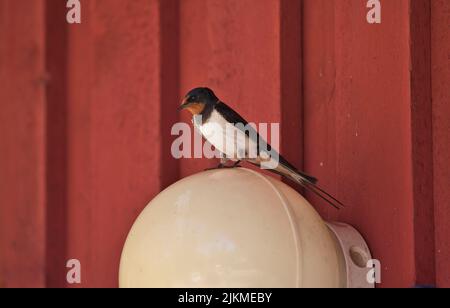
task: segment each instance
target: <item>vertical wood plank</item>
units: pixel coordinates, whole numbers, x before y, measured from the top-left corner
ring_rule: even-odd
[[[414,233],[416,285],[435,285],[435,238],[429,234],[434,234],[433,171],[433,149],[431,83],[431,9],[430,0],[410,0],[410,52],[411,64],[410,83],[411,125],[413,200],[414,210]]]
[[[160,115],[160,130],[162,135],[160,150],[162,168],[161,169],[161,188],[165,188],[179,179],[179,161],[174,158],[171,154],[171,144],[175,137],[170,136],[172,126],[179,121],[179,113],[177,109],[181,102],[180,91],[180,51],[180,15],[179,0],[160,0],[159,8],[160,20],[159,24],[160,30],[159,44],[160,58],[159,69],[161,73],[160,87],[161,97],[160,102],[161,106]]]
[[[0,102],[1,106],[0,119],[0,287],[45,287],[45,213],[45,69],[45,37],[44,2],[40,0],[28,1],[0,0]]]
[[[414,231],[413,218],[410,102],[409,97],[409,1],[383,1],[382,23],[378,25],[369,25],[366,20],[367,10],[364,1],[354,1],[304,0],[304,108],[305,130],[305,168],[319,178],[321,186],[335,195],[348,206],[338,213],[314,197],[310,198],[325,218],[347,222],[355,226],[367,240],[375,258],[380,259],[382,266],[382,287],[404,286],[409,287],[415,284]]]
[[[436,282],[438,287],[450,287],[450,228],[449,224],[450,218],[450,209],[448,205],[450,198],[450,167],[449,163],[450,159],[450,93],[449,89],[450,81],[450,2],[445,0],[431,0],[432,36],[432,92],[433,146],[434,168],[434,188],[436,247]]]
[[[66,264],[67,260],[66,251],[66,245],[69,240],[67,233],[67,159],[69,154],[67,147],[68,134],[67,127],[67,78],[68,48],[67,35],[68,25],[66,19],[67,10],[65,1],[55,0],[46,0],[46,61],[47,77],[46,100],[46,135],[47,139],[46,146],[47,151],[46,162],[46,192],[47,200],[46,207],[47,213],[46,236],[47,245],[46,250],[46,287],[63,287],[66,282]]]
[[[336,180],[336,156],[334,132],[335,124],[335,107],[334,99],[336,86],[335,49],[335,2],[326,0],[312,1],[305,0],[303,10],[303,22],[302,26],[303,36],[303,85],[304,157],[304,167],[305,171],[319,178],[320,184],[331,193],[336,194],[335,184]],[[325,218],[329,217],[323,206],[322,214]],[[319,199],[309,199],[315,201]]]
[[[161,131],[161,71],[160,38],[162,31],[160,27],[160,1],[154,0],[123,1],[117,0],[98,0],[84,2],[82,24],[69,27],[69,35],[68,120],[69,146],[68,171],[68,257],[80,259],[83,271],[82,287],[116,287],[120,255],[127,233],[136,217],[143,208],[162,188],[162,179],[165,175],[161,146],[164,135]]]
[[[303,169],[303,123],[302,78],[302,1],[298,1],[280,0],[280,78],[281,130],[281,154],[299,169]],[[299,189],[298,185],[293,184],[293,188]]]

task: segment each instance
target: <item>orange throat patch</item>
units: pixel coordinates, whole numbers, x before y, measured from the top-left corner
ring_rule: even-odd
[[[204,110],[205,106],[205,104],[203,103],[194,103],[185,108],[188,110],[194,115],[198,115],[199,114]]]

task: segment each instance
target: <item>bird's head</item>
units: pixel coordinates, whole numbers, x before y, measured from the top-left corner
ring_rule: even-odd
[[[179,106],[179,110],[185,109],[190,111],[194,115],[200,114],[204,109],[207,106],[216,104],[219,100],[211,89],[203,87],[204,88],[196,88],[188,92],[184,98],[181,105]]]

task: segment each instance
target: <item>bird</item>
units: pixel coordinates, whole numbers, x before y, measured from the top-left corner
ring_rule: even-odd
[[[216,168],[233,168],[240,167],[240,163],[243,161],[254,165],[260,167],[274,157],[278,160],[274,168],[268,168],[268,170],[283,177],[295,182],[318,196],[336,209],[341,209],[345,205],[323,189],[317,185],[318,179],[301,171],[300,171],[270,146],[243,117],[225,103],[220,100],[210,88],[204,87],[198,87],[189,91],[184,97],[178,110],[188,110],[193,116],[192,121],[195,128],[200,132],[203,137],[219,151],[221,156],[220,163]],[[227,164],[228,160],[234,162],[231,166]]]

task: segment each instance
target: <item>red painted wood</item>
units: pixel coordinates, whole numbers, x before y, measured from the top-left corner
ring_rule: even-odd
[[[431,6],[429,0],[410,1],[410,57],[411,61],[410,76],[411,123],[413,187],[415,264],[416,280],[416,285],[435,285],[435,248],[434,237],[429,235],[434,233],[433,184],[433,146],[432,123],[431,82],[431,14]]]
[[[232,0],[228,1],[214,0],[191,0],[189,1],[180,1],[180,22],[181,26],[180,47],[180,96],[185,94],[191,88],[202,85],[211,87],[221,99],[235,109],[250,122],[261,123],[280,122],[281,116],[280,101],[281,95],[280,76],[281,72],[280,55],[280,1],[271,1],[265,0],[256,2],[251,0]],[[217,165],[217,161],[197,160],[181,160],[180,165],[181,177],[198,172],[207,167]],[[185,114],[180,118],[190,124],[189,116]]]
[[[161,182],[161,187],[165,188],[179,179],[179,163],[171,154],[171,146],[175,137],[170,136],[171,129],[174,124],[179,121],[179,113],[174,110],[180,105],[180,84],[179,80],[180,60],[180,44],[179,39],[180,31],[180,25],[179,0],[165,0],[159,2],[159,28],[160,26],[159,45],[160,59],[159,68],[161,72],[160,79],[161,106],[160,115],[160,130],[161,136],[160,140],[161,144],[160,149],[160,153],[162,161],[162,168],[160,172]]]
[[[450,9],[450,2],[445,0],[432,0],[431,5],[432,27],[432,81],[433,115],[432,119],[433,123],[433,146],[434,168],[434,187],[436,246],[436,282],[438,287],[450,287],[450,228],[449,224],[450,218],[450,209],[448,205],[450,198],[450,167],[449,163],[450,159],[450,93],[449,89],[450,81],[450,31],[449,27]]]
[[[319,177],[321,185],[347,204],[347,208],[338,213],[315,198],[310,197],[325,218],[347,222],[355,226],[366,238],[375,258],[380,259],[382,266],[382,287],[406,287],[415,285],[413,218],[410,102],[409,97],[409,11],[408,1],[383,1],[383,16],[381,25],[369,25],[365,18],[368,9],[358,1],[304,0],[304,103],[305,139],[305,168]]]
[[[67,9],[64,2],[59,0],[46,0],[46,17],[46,66],[48,78],[46,92],[46,170],[46,210],[47,214],[46,235],[46,266],[47,270],[46,281],[46,287],[59,287],[64,285],[66,281],[66,264],[67,260],[66,245],[68,239],[67,228],[67,223],[69,219],[67,215],[67,162],[68,152],[67,109],[67,62],[68,50],[66,13]]]
[[[450,268],[447,262],[450,256],[448,193],[449,179],[449,118],[448,14],[450,8],[445,0],[383,1],[382,25],[369,25],[365,18],[367,11],[363,0],[291,0],[134,0],[82,1],[82,25],[69,25],[64,21],[65,2],[56,0],[26,2],[0,0],[0,81],[3,85],[0,100],[0,286],[66,286],[64,261],[71,258],[80,259],[82,267],[82,287],[116,287],[121,249],[131,225],[144,206],[165,187],[180,178],[200,171],[217,163],[203,159],[174,160],[170,155],[172,124],[179,120],[190,123],[189,116],[175,112],[183,94],[199,85],[211,86],[220,97],[252,122],[281,122],[281,152],[292,162],[319,177],[321,185],[347,204],[346,210],[337,213],[312,195],[308,197],[326,219],[351,223],[366,237],[375,257],[381,261],[383,287],[408,287],[419,283],[449,286]]]
[[[169,161],[162,157],[161,142],[170,132],[162,131],[161,114],[177,104],[169,101],[162,103],[160,35],[165,34],[161,28],[158,1],[130,1],[108,0],[106,6],[97,1],[84,2],[82,25],[69,27],[70,50],[68,72],[68,135],[69,156],[68,161],[68,215],[70,219],[68,226],[68,258],[79,258],[83,267],[82,287],[117,287],[118,268],[121,250],[129,229],[140,211],[162,188],[162,184],[172,171],[164,163]]]
[[[280,80],[281,94],[280,98],[281,108],[281,151],[282,155],[298,168],[303,170],[303,115],[302,70],[302,1],[293,1],[285,0],[280,2]],[[298,190],[299,186],[295,184],[291,186]],[[285,181],[289,184],[293,183]]]
[[[45,94],[44,90],[46,78],[44,69],[45,53],[45,40],[44,1],[25,1],[3,0],[0,3],[0,102],[1,106],[0,121],[0,287],[45,287],[45,213]]]

